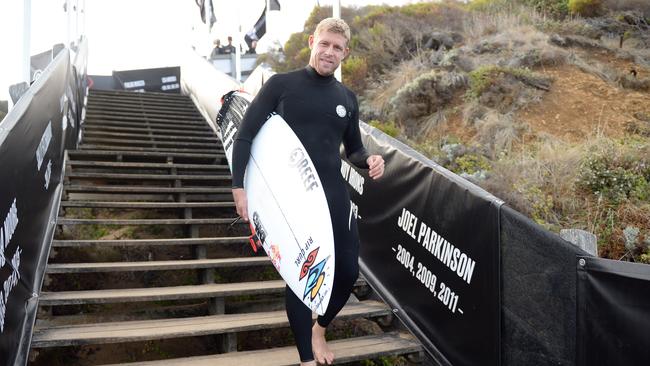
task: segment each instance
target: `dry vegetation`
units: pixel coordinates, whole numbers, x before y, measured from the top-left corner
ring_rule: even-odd
[[[360,95],[362,119],[417,148],[432,159],[483,187],[548,229],[580,228],[598,235],[600,256],[650,263],[650,2],[643,0],[475,0],[467,6],[454,2],[414,4],[402,7],[377,6],[343,9],[343,16],[352,26],[352,54],[343,67],[345,82]],[[307,22],[304,33],[294,34],[285,47],[285,62],[278,62],[278,55],[271,55],[270,61],[280,71],[303,67],[308,61],[306,37],[320,20],[331,13],[329,8],[316,8]]]

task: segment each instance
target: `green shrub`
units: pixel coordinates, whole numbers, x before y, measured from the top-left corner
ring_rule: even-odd
[[[505,0],[474,0],[468,4],[468,8],[473,11],[499,10],[510,5],[513,1]]]
[[[633,199],[641,201],[647,201],[650,197],[650,168],[646,162],[631,156],[622,156],[615,154],[601,154],[589,156],[582,164],[578,184],[578,186],[597,195],[605,198],[614,203],[617,203],[625,199]]]
[[[537,10],[545,14],[551,15],[557,17],[565,17],[568,13],[568,0],[523,0],[523,2],[533,7]]]
[[[591,17],[599,15],[602,10],[602,4],[601,0],[568,0],[568,9],[570,13],[587,17]]]
[[[478,68],[469,73],[469,88],[466,94],[466,99],[478,99],[484,92],[504,78],[510,76],[523,83],[530,86],[536,86],[550,84],[550,80],[542,75],[534,73],[526,68],[518,68],[504,67],[493,65],[486,65]]]
[[[400,135],[401,131],[397,125],[392,121],[387,122],[383,122],[376,120],[372,120],[368,123],[372,126],[380,130],[390,136],[395,138],[396,137]]]
[[[350,57],[342,63],[342,69],[343,81],[348,87],[358,94],[363,93],[366,85],[366,79],[368,72],[368,66],[366,60],[360,57],[353,56]]]
[[[456,158],[453,165],[452,170],[453,171],[458,174],[462,173],[473,174],[480,171],[487,171],[491,168],[490,164],[488,160],[485,156],[474,154],[466,154]]]

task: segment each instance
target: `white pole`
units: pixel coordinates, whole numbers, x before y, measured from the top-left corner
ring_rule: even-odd
[[[341,18],[341,15],[340,0],[334,0],[333,5],[333,17],[336,18]],[[339,66],[335,71],[335,75],[336,79],[340,82],[342,82],[342,77],[341,66]]]
[[[241,49],[240,51],[242,34],[241,28],[241,24],[237,33],[237,38],[234,45],[236,49],[235,54],[235,79],[239,82],[243,81],[242,80],[241,69],[242,68],[241,63]]]
[[[85,37],[86,27],[86,0],[82,0],[82,5],[81,10],[82,14],[81,33],[81,35]]]
[[[75,11],[74,16],[75,14],[75,23],[74,21],[75,27],[75,43],[78,44],[79,42],[79,36],[80,32],[79,21],[80,5],[80,1],[79,0],[75,0],[75,5],[74,7]]]
[[[24,0],[23,19],[23,38],[22,67],[22,81],[25,81],[29,84],[31,81],[31,61],[30,57],[31,49],[31,0]]]
[[[72,4],[72,0],[65,0],[66,12],[66,17],[67,35],[66,42],[65,46],[69,48],[72,40],[71,21]]]
[[[241,16],[241,7],[238,7],[238,29],[237,34],[235,38],[235,49],[236,47],[235,54],[235,71],[234,75],[237,82],[241,82],[241,51],[240,53],[242,35]]]

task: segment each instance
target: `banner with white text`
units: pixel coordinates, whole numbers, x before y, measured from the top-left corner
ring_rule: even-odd
[[[430,355],[443,365],[464,366],[500,365],[499,221],[500,200],[427,159],[409,147],[365,124],[362,129],[364,144],[371,154],[381,154],[386,162],[385,176],[375,182],[368,176],[366,170],[358,169],[343,160],[341,172],[350,187],[352,206],[350,216],[356,216],[361,239],[360,258],[361,269],[372,286],[393,309],[394,314],[417,336]]]
[[[26,92],[2,122],[0,131],[0,214],[0,365],[26,365],[41,286],[56,222],[61,191],[65,147],[76,148],[78,133],[78,110],[83,105],[76,80],[86,76],[76,75],[71,63],[68,49],[59,53],[38,79]]]

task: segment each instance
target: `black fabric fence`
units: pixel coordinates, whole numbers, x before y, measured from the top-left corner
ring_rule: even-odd
[[[365,124],[362,129],[364,143],[372,153],[381,153],[386,161],[386,176],[374,183],[365,172],[344,161],[341,174],[349,182],[352,204],[351,217],[356,215],[361,238],[360,263],[362,271],[371,285],[392,308],[396,316],[419,338],[428,354],[440,365],[466,366],[491,365],[650,365],[650,266],[595,258],[533,222],[488,193],[432,162],[402,143]]]
[[[629,263],[590,257],[581,257],[577,259],[578,275],[578,288],[577,297],[578,309],[577,366],[630,365],[650,365],[650,270],[646,264]]]
[[[83,104],[81,88],[85,82],[85,53],[77,52],[74,69],[70,57],[70,53],[66,48],[56,56],[39,78],[27,91],[0,124],[0,168],[3,172],[0,178],[0,294],[0,365],[26,365],[44,272],[55,227],[62,186],[62,175],[64,164],[64,149],[76,147],[79,132],[79,111]],[[85,48],[85,40],[81,42]]]

